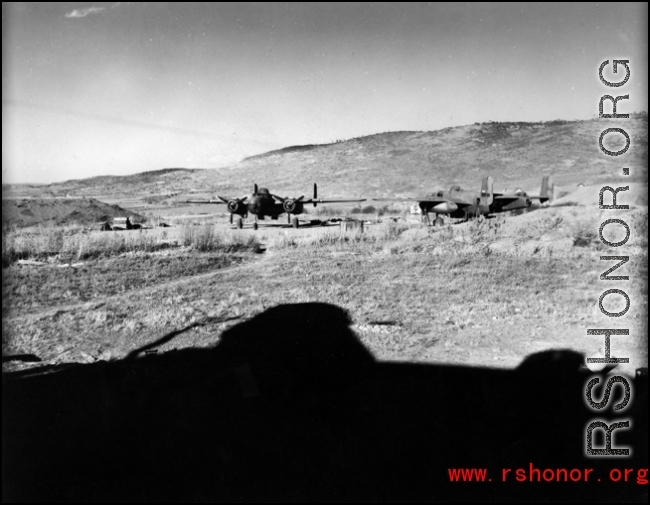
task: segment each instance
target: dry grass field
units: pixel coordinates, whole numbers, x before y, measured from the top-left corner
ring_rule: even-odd
[[[204,347],[216,344],[222,331],[275,305],[311,302],[333,303],[348,311],[360,338],[377,359],[464,364],[514,369],[529,354],[547,349],[572,349],[589,356],[603,344],[586,335],[586,327],[600,327],[608,319],[598,311],[597,300],[604,287],[598,276],[605,270],[599,256],[612,252],[597,239],[598,225],[605,212],[573,202],[563,205],[523,213],[429,229],[401,214],[355,214],[366,219],[365,231],[342,233],[338,225],[301,227],[297,231],[279,222],[258,229],[230,230],[225,215],[215,214],[165,217],[175,227],[115,232],[88,232],[76,227],[16,229],[3,234],[3,355],[34,354],[45,364],[119,358],[174,331],[180,335],[160,346],[160,352],[194,346]],[[648,306],[643,279],[647,266],[647,207],[635,205],[631,215],[632,237],[626,247],[632,259],[627,266],[636,291],[628,292],[634,304],[629,339],[617,339],[612,347],[619,355],[632,356],[631,364],[619,368],[631,374],[636,367],[647,366],[646,321],[640,317]],[[18,260],[35,260],[43,264],[27,264]]]

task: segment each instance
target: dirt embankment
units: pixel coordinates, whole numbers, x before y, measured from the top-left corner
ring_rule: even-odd
[[[593,185],[583,185],[575,189],[567,187],[555,187],[556,192],[555,199],[550,205],[553,206],[597,206],[599,203],[599,196],[600,190],[604,187],[610,187],[614,189],[622,187],[628,187],[628,190],[622,191],[617,194],[617,201],[618,205],[630,205],[634,207],[644,206],[648,206],[648,184],[635,182],[630,183],[623,181],[617,180],[609,184],[605,183]],[[612,190],[605,191],[603,203],[606,205],[612,205],[613,199]]]
[[[2,199],[2,219],[3,225],[26,227],[40,224],[51,225],[65,225],[74,224],[91,225],[111,220],[115,217],[130,217],[132,221],[145,219],[140,215],[122,208],[116,205],[111,205],[92,198],[76,199]]]

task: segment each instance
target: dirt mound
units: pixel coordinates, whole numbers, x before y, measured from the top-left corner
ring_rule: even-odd
[[[9,225],[23,227],[40,224],[55,225],[62,225],[77,224],[90,225],[112,220],[115,217],[130,217],[132,221],[144,220],[143,216],[124,209],[116,205],[111,205],[92,198],[77,199],[2,199],[2,222]]]
[[[562,195],[551,203],[551,206],[569,206],[573,205],[586,206],[597,206],[599,202],[599,192],[604,186],[609,186],[615,189],[622,186],[629,186],[629,192],[620,192],[617,197],[618,205],[624,204],[636,206],[648,206],[647,190],[648,190],[647,184],[639,183],[630,183],[624,184],[620,182],[614,182],[609,184],[600,184],[596,185],[582,186],[574,190],[562,188],[556,188],[557,194]],[[611,204],[612,200],[612,196],[611,192],[606,192],[606,197],[603,203]]]

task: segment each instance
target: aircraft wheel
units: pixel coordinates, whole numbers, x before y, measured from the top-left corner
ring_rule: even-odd
[[[240,217],[239,216],[236,220],[236,226],[238,229],[242,229],[243,227],[243,219]]]
[[[294,228],[298,228],[299,226],[299,221],[297,217],[293,217],[292,222],[293,229]]]
[[[258,229],[258,224],[259,223],[255,222],[253,224],[253,229],[256,230]]]
[[[444,225],[444,221],[442,217],[436,217],[434,223],[435,226],[442,226]]]

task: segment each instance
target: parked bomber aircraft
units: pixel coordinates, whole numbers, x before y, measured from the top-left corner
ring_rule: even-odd
[[[453,218],[461,218],[466,220],[472,217],[485,216],[502,212],[530,207],[533,200],[538,200],[543,203],[552,199],[552,187],[549,187],[549,176],[543,177],[540,195],[529,195],[520,189],[512,193],[495,193],[493,189],[493,180],[490,175],[483,178],[480,194],[463,191],[457,186],[452,186],[448,192],[439,191],[432,195],[420,198],[392,198],[372,199],[376,201],[412,201],[417,202],[422,212],[423,220],[430,224],[429,213],[438,214],[433,224],[442,224],[442,215],[447,215]]]
[[[231,225],[235,219],[237,228],[243,228],[243,220],[251,213],[254,217],[253,229],[258,229],[258,220],[263,220],[267,216],[276,221],[280,215],[287,213],[287,222],[298,228],[299,222],[297,215],[303,213],[305,204],[311,204],[315,207],[319,204],[329,203],[362,202],[367,199],[325,200],[317,197],[317,185],[314,183],[313,198],[305,199],[304,195],[297,198],[283,197],[270,193],[267,188],[259,188],[255,183],[253,194],[239,198],[226,198],[218,196],[219,200],[210,200],[204,201],[188,200],[187,203],[198,204],[226,204],[229,212]]]

